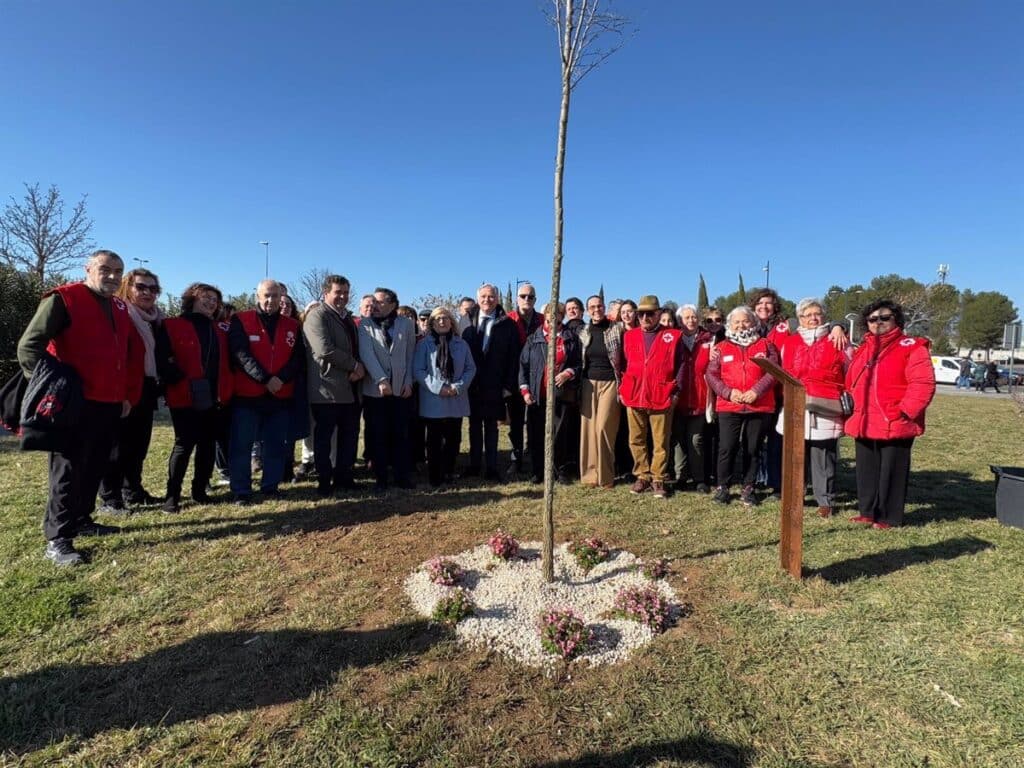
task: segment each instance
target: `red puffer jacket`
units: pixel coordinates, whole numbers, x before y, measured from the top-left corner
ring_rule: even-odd
[[[884,440],[912,438],[925,432],[925,411],[935,394],[935,377],[927,339],[907,336],[899,327],[879,337],[870,333],[855,354],[846,374],[846,388],[853,396],[855,402],[854,411],[845,424],[845,433],[851,437]]]

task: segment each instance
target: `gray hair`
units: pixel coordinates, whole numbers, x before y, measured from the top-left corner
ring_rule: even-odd
[[[690,303],[681,305],[677,310],[676,313],[677,318],[682,319],[682,315],[684,311],[689,310],[699,317],[699,313],[696,306]]]
[[[99,249],[90,254],[86,262],[86,266],[90,266],[98,261],[99,258],[106,257],[115,258],[124,263],[124,260],[114,251],[106,249]]]
[[[277,286],[280,291],[283,285],[276,280],[267,278],[259,282],[256,289],[257,295],[261,289],[265,286]]]
[[[822,310],[823,316],[824,317],[825,309],[821,301],[814,297],[808,297],[800,300],[796,306],[796,314],[798,318],[803,316],[804,312],[811,307],[817,307]]]
[[[497,287],[493,284],[488,283],[484,283],[477,289],[477,293],[478,297],[482,290],[489,289],[500,299],[500,293]]]
[[[733,317],[743,313],[752,323],[757,324],[757,319],[755,313],[748,305],[739,305],[729,312],[726,318],[726,328],[730,327]]]

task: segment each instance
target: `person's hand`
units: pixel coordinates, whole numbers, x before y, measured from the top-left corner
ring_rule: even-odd
[[[362,363],[357,361],[354,369],[349,374],[348,378],[350,382],[360,381],[366,374],[365,368]]]
[[[267,381],[266,386],[267,390],[272,394],[276,394],[283,387],[283,383],[277,376],[273,376]]]
[[[400,397],[404,399],[411,397],[413,391],[411,385],[407,383],[402,389],[400,393]]]
[[[124,400],[122,404],[121,418],[126,418],[129,414],[132,408],[130,401]]]
[[[709,360],[717,360],[721,354],[717,344],[712,344],[709,351]]]
[[[389,396],[393,395],[392,387],[390,381],[385,380],[378,383],[378,389],[381,396]]]
[[[571,372],[567,371],[563,371],[555,375],[555,384],[559,387],[564,386],[564,384],[572,378]]]
[[[527,406],[533,405],[536,402],[529,391],[524,391],[522,394],[524,401]]]
[[[845,331],[841,326],[837,325],[832,328],[829,334],[830,339],[834,348],[838,351],[844,351],[850,342]]]
[[[742,397],[745,404],[753,404],[758,399],[758,395],[752,390],[750,390],[743,393]]]
[[[732,389],[729,396],[729,400],[734,403],[739,404],[745,403],[745,400],[743,398],[743,393],[736,389]]]

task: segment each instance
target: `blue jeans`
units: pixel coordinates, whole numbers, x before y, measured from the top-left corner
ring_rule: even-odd
[[[236,496],[251,495],[251,453],[253,444],[258,440],[263,441],[263,468],[261,486],[263,492],[276,490],[284,471],[289,422],[289,411],[287,407],[259,408],[236,402],[233,409],[230,442],[230,489]]]

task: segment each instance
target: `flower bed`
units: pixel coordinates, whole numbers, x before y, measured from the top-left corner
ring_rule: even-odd
[[[576,639],[562,643],[575,663],[598,665],[623,662],[634,650],[648,644],[657,634],[648,623],[616,614],[616,595],[629,587],[655,590],[672,614],[676,601],[672,588],[663,580],[651,581],[640,569],[638,559],[632,553],[604,548],[607,558],[585,569],[564,543],[554,549],[555,582],[545,583],[541,569],[539,542],[521,542],[515,557],[507,560],[496,556],[491,542],[443,559],[456,565],[460,574],[457,588],[433,582],[426,563],[408,576],[403,586],[417,614],[433,619],[438,602],[458,589],[463,589],[474,610],[453,624],[456,639],[474,648],[492,650],[529,666],[548,666],[561,663],[564,654],[545,651],[544,633],[539,631],[538,618],[555,610],[571,611],[583,625],[585,635],[566,632],[563,637]],[[548,637],[557,649],[559,642]]]

